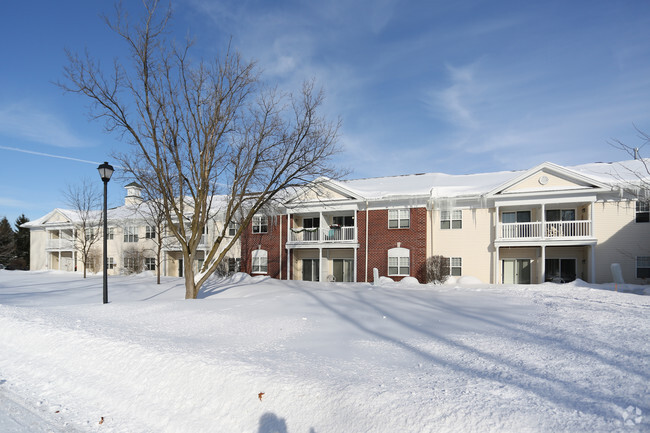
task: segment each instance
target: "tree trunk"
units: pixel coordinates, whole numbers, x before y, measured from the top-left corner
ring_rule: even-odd
[[[198,288],[195,284],[194,279],[194,274],[192,271],[192,260],[186,257],[183,264],[184,272],[185,285],[186,289],[185,299],[196,299],[198,295]]]

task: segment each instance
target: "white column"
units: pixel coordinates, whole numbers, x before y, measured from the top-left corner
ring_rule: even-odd
[[[323,280],[323,253],[322,247],[319,247],[319,282],[322,282]]]
[[[496,260],[495,267],[496,265],[495,274],[495,284],[501,284],[500,273],[501,268],[500,259],[500,253],[499,255],[500,248],[499,246],[495,246],[496,256]],[[498,219],[498,214],[497,217]]]
[[[590,253],[589,264],[590,268],[589,273],[589,280],[588,282],[593,284],[596,283],[595,264],[595,246],[597,245],[591,245],[590,248]]]
[[[540,276],[542,284],[545,280],[545,250],[546,246],[542,244],[541,249],[541,261],[540,265],[541,277]]]
[[[546,232],[545,227],[546,229],[545,222],[546,224],[545,215],[545,204],[542,204],[541,207],[541,232],[540,234],[542,239],[545,239],[546,235]]]

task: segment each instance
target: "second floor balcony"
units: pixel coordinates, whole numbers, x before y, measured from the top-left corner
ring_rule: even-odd
[[[496,237],[497,240],[565,240],[593,238],[592,220],[575,220],[573,221],[560,221],[500,223],[497,224]]]
[[[357,231],[356,227],[350,226],[346,226],[338,227],[335,226],[327,228],[296,228],[290,229],[290,234],[289,243],[322,243],[345,242],[353,243],[357,241]]]
[[[70,238],[51,238],[47,240],[46,248],[52,250],[73,250],[75,246],[74,243],[74,239]]]

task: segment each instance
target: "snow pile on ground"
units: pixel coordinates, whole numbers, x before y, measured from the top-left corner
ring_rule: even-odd
[[[650,430],[650,297],[613,291],[607,286],[589,286],[585,282],[528,286],[452,285],[416,285],[411,281],[383,285],[281,281],[238,274],[228,279],[210,279],[198,300],[185,301],[182,278],[166,278],[157,286],[154,278],[109,277],[109,305],[102,305],[102,276],[82,279],[80,275],[52,272],[0,272],[0,429],[5,431],[152,432],[219,432],[288,433],[359,432],[646,431]],[[26,428],[20,414],[39,416],[47,428]]]

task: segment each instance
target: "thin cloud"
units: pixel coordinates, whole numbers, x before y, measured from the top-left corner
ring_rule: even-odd
[[[40,156],[52,158],[68,160],[72,161],[85,163],[97,165],[102,164],[99,162],[86,160],[77,158],[51,154],[23,149],[5,146],[0,145],[0,149],[18,152]]]
[[[14,104],[0,108],[0,134],[33,142],[59,147],[73,148],[74,147],[85,147],[88,145],[87,141],[80,139],[74,132],[69,129],[61,118],[53,114],[39,110],[26,104]]]

